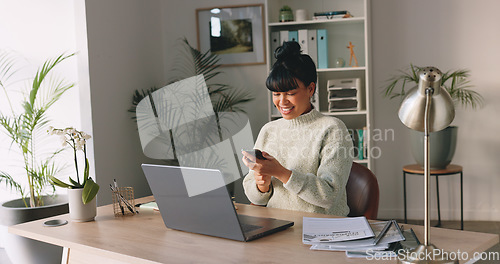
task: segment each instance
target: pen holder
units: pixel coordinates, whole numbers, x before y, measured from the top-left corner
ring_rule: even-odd
[[[135,204],[133,187],[119,187],[118,186],[117,191],[112,191],[113,205],[114,217],[119,216],[134,215],[135,213]],[[128,208],[130,207],[131,209]]]

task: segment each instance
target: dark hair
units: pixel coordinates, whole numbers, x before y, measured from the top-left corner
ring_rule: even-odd
[[[266,87],[270,90],[276,92],[286,92],[295,89],[299,87],[296,80],[300,80],[307,87],[312,82],[316,83],[317,79],[316,65],[308,54],[301,54],[300,45],[294,41],[289,42],[284,42],[282,46],[279,47],[275,50],[274,55],[277,60],[272,67],[271,71],[266,81]]]

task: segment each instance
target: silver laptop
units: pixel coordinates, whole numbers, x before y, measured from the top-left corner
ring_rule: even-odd
[[[285,229],[293,226],[294,222],[269,218],[255,217],[237,214],[225,185],[214,189],[208,188],[206,192],[194,191],[197,195],[192,195],[193,191],[187,182],[192,182],[192,177],[187,177],[190,175],[199,178],[212,178],[216,175],[220,180],[224,179],[222,173],[218,170],[182,167],[146,164],[142,164],[142,168],[146,177],[163,219],[164,223],[168,228],[241,241],[250,241]]]

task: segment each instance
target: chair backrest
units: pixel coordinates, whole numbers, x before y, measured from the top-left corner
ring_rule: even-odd
[[[376,176],[366,167],[355,162],[353,162],[349,178],[346,186],[347,198],[347,203],[350,209],[350,212],[348,216],[364,216],[369,219],[376,219],[377,217],[379,201],[379,189]]]

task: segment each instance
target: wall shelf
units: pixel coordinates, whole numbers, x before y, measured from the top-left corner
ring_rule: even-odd
[[[359,23],[364,21],[366,19],[363,17],[353,17],[351,18],[337,18],[333,19],[317,20],[309,20],[297,22],[296,21],[286,22],[277,22],[269,23],[268,26],[271,27],[281,27],[297,25],[318,24],[324,24],[335,23],[339,24],[348,23]]]

